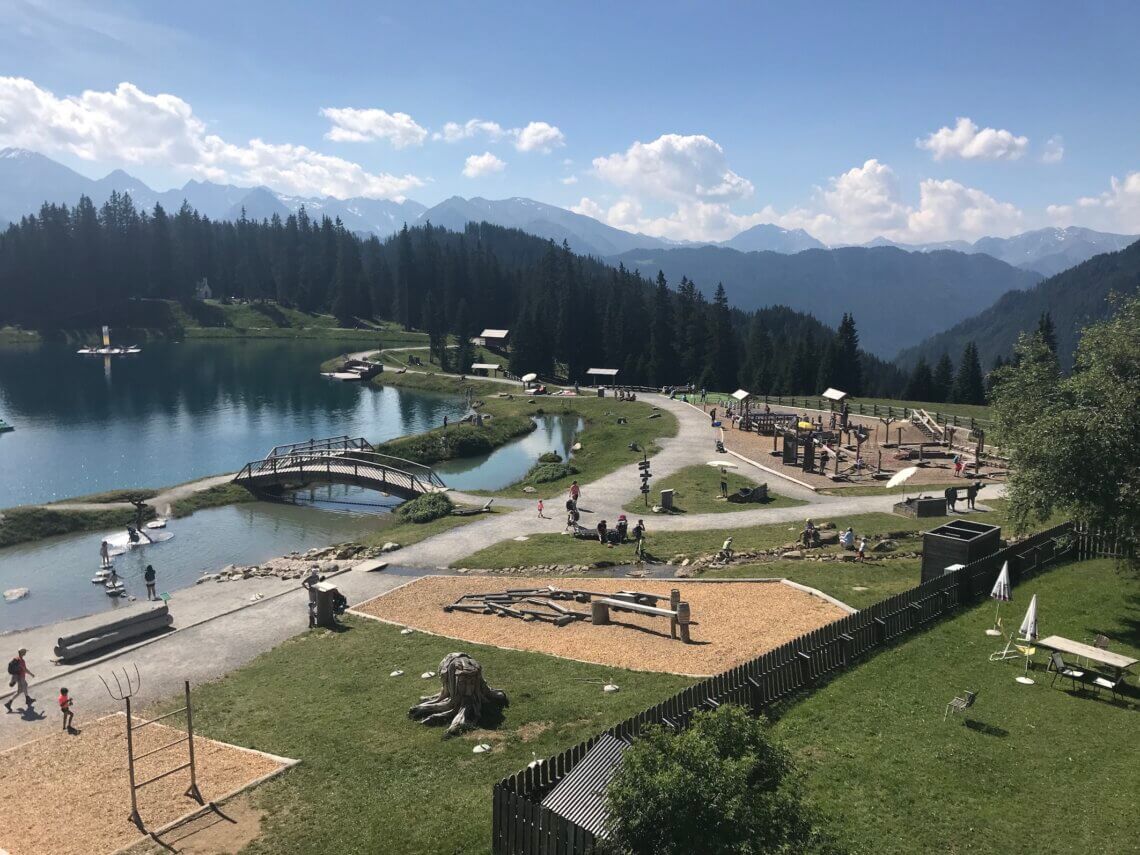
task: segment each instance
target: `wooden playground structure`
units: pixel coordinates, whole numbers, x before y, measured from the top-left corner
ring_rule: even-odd
[[[599,626],[613,623],[612,613],[629,613],[669,619],[670,638],[679,638],[684,643],[691,643],[690,628],[693,624],[689,603],[681,600],[680,590],[675,588],[667,595],[635,591],[600,592],[577,589],[562,589],[550,585],[538,588],[521,588],[489,593],[465,593],[454,602],[443,607],[444,612],[465,612],[549,623],[561,627],[579,621]],[[579,610],[562,605],[567,602],[590,605],[590,612]],[[660,605],[667,600],[668,606]]]

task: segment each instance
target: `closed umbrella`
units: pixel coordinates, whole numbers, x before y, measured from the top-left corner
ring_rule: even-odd
[[[1033,684],[1033,679],[1028,677],[1028,669],[1031,658],[1036,651],[1032,644],[1038,638],[1037,615],[1037,595],[1034,594],[1019,629],[1021,639],[1030,643],[1023,645],[1018,645],[1018,649],[1025,655],[1026,665],[1024,675],[1016,678],[1017,682],[1027,685]]]
[[[1002,564],[1000,573],[989,596],[997,601],[995,612],[995,628],[986,631],[986,635],[995,636],[1000,635],[999,620],[1000,606],[1001,602],[1008,602],[1012,600],[1012,590],[1010,582],[1008,561]]]

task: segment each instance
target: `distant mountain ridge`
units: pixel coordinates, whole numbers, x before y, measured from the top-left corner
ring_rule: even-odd
[[[932,364],[945,352],[956,358],[970,340],[976,343],[983,367],[988,369],[996,356],[1009,357],[1020,332],[1034,330],[1042,313],[1049,312],[1054,324],[1058,347],[1058,357],[1064,369],[1071,367],[1081,328],[1094,321],[1109,317],[1112,308],[1107,296],[1113,292],[1126,296],[1140,290],[1140,240],[1122,250],[1098,255],[1028,289],[1008,292],[983,311],[899,353],[895,362],[905,369],[911,368],[920,356]]]
[[[1027,232],[1008,238],[984,237],[972,243],[964,241],[951,241],[922,244],[898,244],[880,236],[865,246],[893,246],[907,251],[920,252],[948,249],[970,254],[984,253],[1014,266],[1051,276],[1076,265],[1098,254],[1121,250],[1136,241],[1138,236],[1097,232],[1086,228],[1072,226],[1064,228],[1045,228]]]
[[[854,312],[864,349],[876,354],[893,354],[953,325],[1010,290],[1030,288],[1042,278],[1036,273],[1019,269],[984,254],[967,254],[945,250],[926,253],[907,252],[889,247],[851,247],[836,249],[810,249],[791,255],[769,251],[743,253],[723,246],[630,251],[607,259],[653,277],[661,270],[674,287],[683,275],[695,281],[700,291],[710,297],[718,282],[724,284],[731,305],[746,311],[770,305],[782,305],[811,314],[828,325],[837,326],[844,312]]]

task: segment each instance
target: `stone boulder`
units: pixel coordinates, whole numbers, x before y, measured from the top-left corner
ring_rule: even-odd
[[[884,540],[878,542],[873,546],[871,551],[876,553],[891,552],[895,551],[897,548],[897,544],[891,540]]]

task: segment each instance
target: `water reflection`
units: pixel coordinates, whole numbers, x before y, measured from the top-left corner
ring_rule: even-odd
[[[441,463],[434,467],[449,487],[460,490],[496,490],[518,481],[544,452],[555,451],[565,460],[569,458],[570,449],[583,427],[580,417],[565,415],[548,415],[535,418],[538,427],[526,436],[489,454]]]
[[[453,396],[332,381],[318,375],[318,364],[354,345],[307,341],[149,343],[140,355],[116,359],[108,379],[101,360],[76,356],[74,347],[62,345],[0,347],[0,414],[17,429],[0,437],[0,507],[48,501],[114,488],[168,485],[236,469],[280,443],[341,434],[362,435],[375,442],[426,429],[464,414],[463,402]]]

